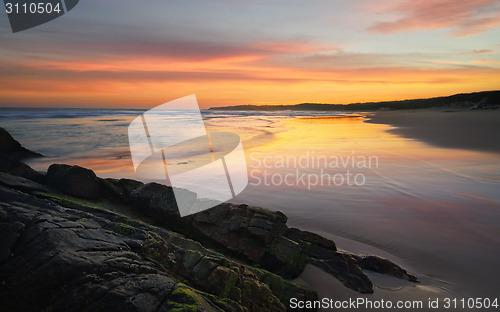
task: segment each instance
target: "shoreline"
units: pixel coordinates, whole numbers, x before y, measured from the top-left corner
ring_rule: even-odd
[[[368,117],[367,123],[386,124],[396,128],[388,130],[388,132],[411,139],[417,140],[436,147],[471,150],[475,151],[491,153],[500,153],[500,111],[496,110],[479,110],[475,111],[465,110],[422,109],[418,110],[380,111]]]

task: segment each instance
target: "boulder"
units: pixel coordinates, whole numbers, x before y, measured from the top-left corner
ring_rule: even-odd
[[[356,260],[353,256],[347,253],[340,252],[336,252],[333,258],[325,260],[321,259],[311,258],[311,263],[337,278],[340,281],[347,287],[362,293],[373,293],[373,285],[370,279],[363,273]]]
[[[21,146],[21,144],[10,135],[10,133],[3,128],[0,127],[0,154],[11,158],[19,160],[19,159],[37,157],[42,157],[42,155],[38,153],[29,150]]]
[[[206,236],[230,250],[239,253],[254,262],[260,262],[273,238],[282,235],[287,231],[286,222],[286,216],[279,212],[274,212],[256,207],[250,207],[247,205],[237,205],[225,203],[204,211],[198,213],[186,219],[192,227],[198,230]]]
[[[289,279],[298,277],[302,272],[308,260],[307,256],[300,244],[283,236],[276,236],[272,241],[261,262],[262,266],[267,269],[281,276]]]
[[[107,179],[103,179],[113,188],[113,191],[123,198],[128,198],[131,192],[140,187],[144,185],[144,183],[135,180],[122,178],[123,179],[105,178]]]
[[[122,178],[123,179],[118,180],[118,181],[117,185],[122,189],[125,195],[128,195],[133,191],[144,185],[144,183],[135,180]]]
[[[398,278],[407,280],[413,282],[418,282],[418,280],[414,275],[408,274],[406,270],[395,264],[389,260],[376,256],[371,255],[369,256],[358,256],[357,261],[360,267],[365,270],[368,270],[383,274],[389,275]]]
[[[315,233],[310,232],[306,231],[302,231],[296,228],[291,228],[286,232],[286,237],[298,243],[302,246],[304,252],[310,257],[321,259],[328,259],[334,257],[336,253],[337,249],[335,243],[331,240],[325,238]]]
[[[0,172],[8,173],[21,176],[35,180],[41,177],[40,175],[30,167],[20,161],[22,158],[42,157],[40,153],[33,152],[21,146],[21,144],[16,140],[4,129],[0,127]]]
[[[35,172],[32,168],[18,160],[4,155],[0,154],[0,172],[8,173],[18,175],[23,175],[28,172]]]
[[[186,227],[187,226],[180,216],[173,190],[171,187],[152,182],[142,185],[131,192],[128,197],[130,201],[140,213],[152,219],[155,224],[160,224],[168,227],[171,229],[185,233]],[[186,190],[186,197],[190,196],[195,201],[197,197],[195,193]]]
[[[48,169],[46,176],[46,180],[49,185],[69,195],[81,198],[90,199],[95,199],[100,198],[103,194],[103,185],[101,181],[92,170],[80,167],[61,164],[53,164]]]

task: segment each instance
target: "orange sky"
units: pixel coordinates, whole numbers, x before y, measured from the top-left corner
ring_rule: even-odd
[[[459,93],[499,89],[500,73],[500,33],[497,19],[489,18],[500,11],[495,1],[474,0],[465,5],[448,0],[412,2],[387,0],[374,4],[367,1],[356,1],[352,3],[319,1],[307,8],[301,7],[300,0],[273,6],[261,2],[210,7],[195,12],[187,5],[159,3],[132,18],[127,19],[134,6],[124,1],[122,10],[110,17],[103,12],[114,0],[103,4],[95,0],[80,4],[70,14],[34,29],[12,34],[3,20],[0,26],[0,106],[79,107],[125,107],[148,108],[188,94],[196,94],[201,107],[246,104],[293,104],[305,102],[332,103],[346,103],[444,96]]]

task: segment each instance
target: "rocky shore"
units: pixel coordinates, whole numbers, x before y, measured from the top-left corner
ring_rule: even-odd
[[[0,298],[1,310],[12,311],[288,311],[290,298],[302,300],[316,300],[318,296],[314,290],[290,281],[298,277],[308,263],[316,266],[338,279],[347,287],[362,293],[373,293],[373,285],[363,270],[368,270],[415,282],[416,278],[394,263],[376,256],[357,255],[337,250],[335,243],[316,234],[287,226],[287,217],[282,213],[255,207],[225,203],[211,209],[183,218],[179,216],[173,192],[170,187],[154,183],[144,183],[128,179],[101,179],[93,171],[81,167],[58,164],[51,165],[46,173],[37,172],[22,162],[22,158],[42,156],[24,148],[4,129],[0,128]]]

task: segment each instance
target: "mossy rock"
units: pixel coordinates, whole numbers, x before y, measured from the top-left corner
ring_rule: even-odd
[[[304,252],[303,247],[307,249],[307,246],[302,246],[298,243],[282,236],[278,236],[272,241],[261,263],[264,268],[276,273],[281,276],[289,279],[294,278],[300,275],[304,269],[308,261],[308,255]]]
[[[251,269],[257,276],[260,281],[264,283],[270,288],[273,293],[284,305],[288,305],[291,298],[297,298],[300,300],[318,300],[318,295],[316,291],[309,288],[303,285],[297,284],[285,279],[278,275],[268,271],[260,268],[252,267]]]
[[[226,298],[222,299],[213,295],[194,289],[182,283],[178,283],[170,295],[168,305],[171,311],[216,311],[220,310],[230,312],[244,312],[248,310],[232,300]]]
[[[135,228],[129,225],[122,223],[116,223],[113,228],[113,232],[125,236],[133,236],[135,233]]]

